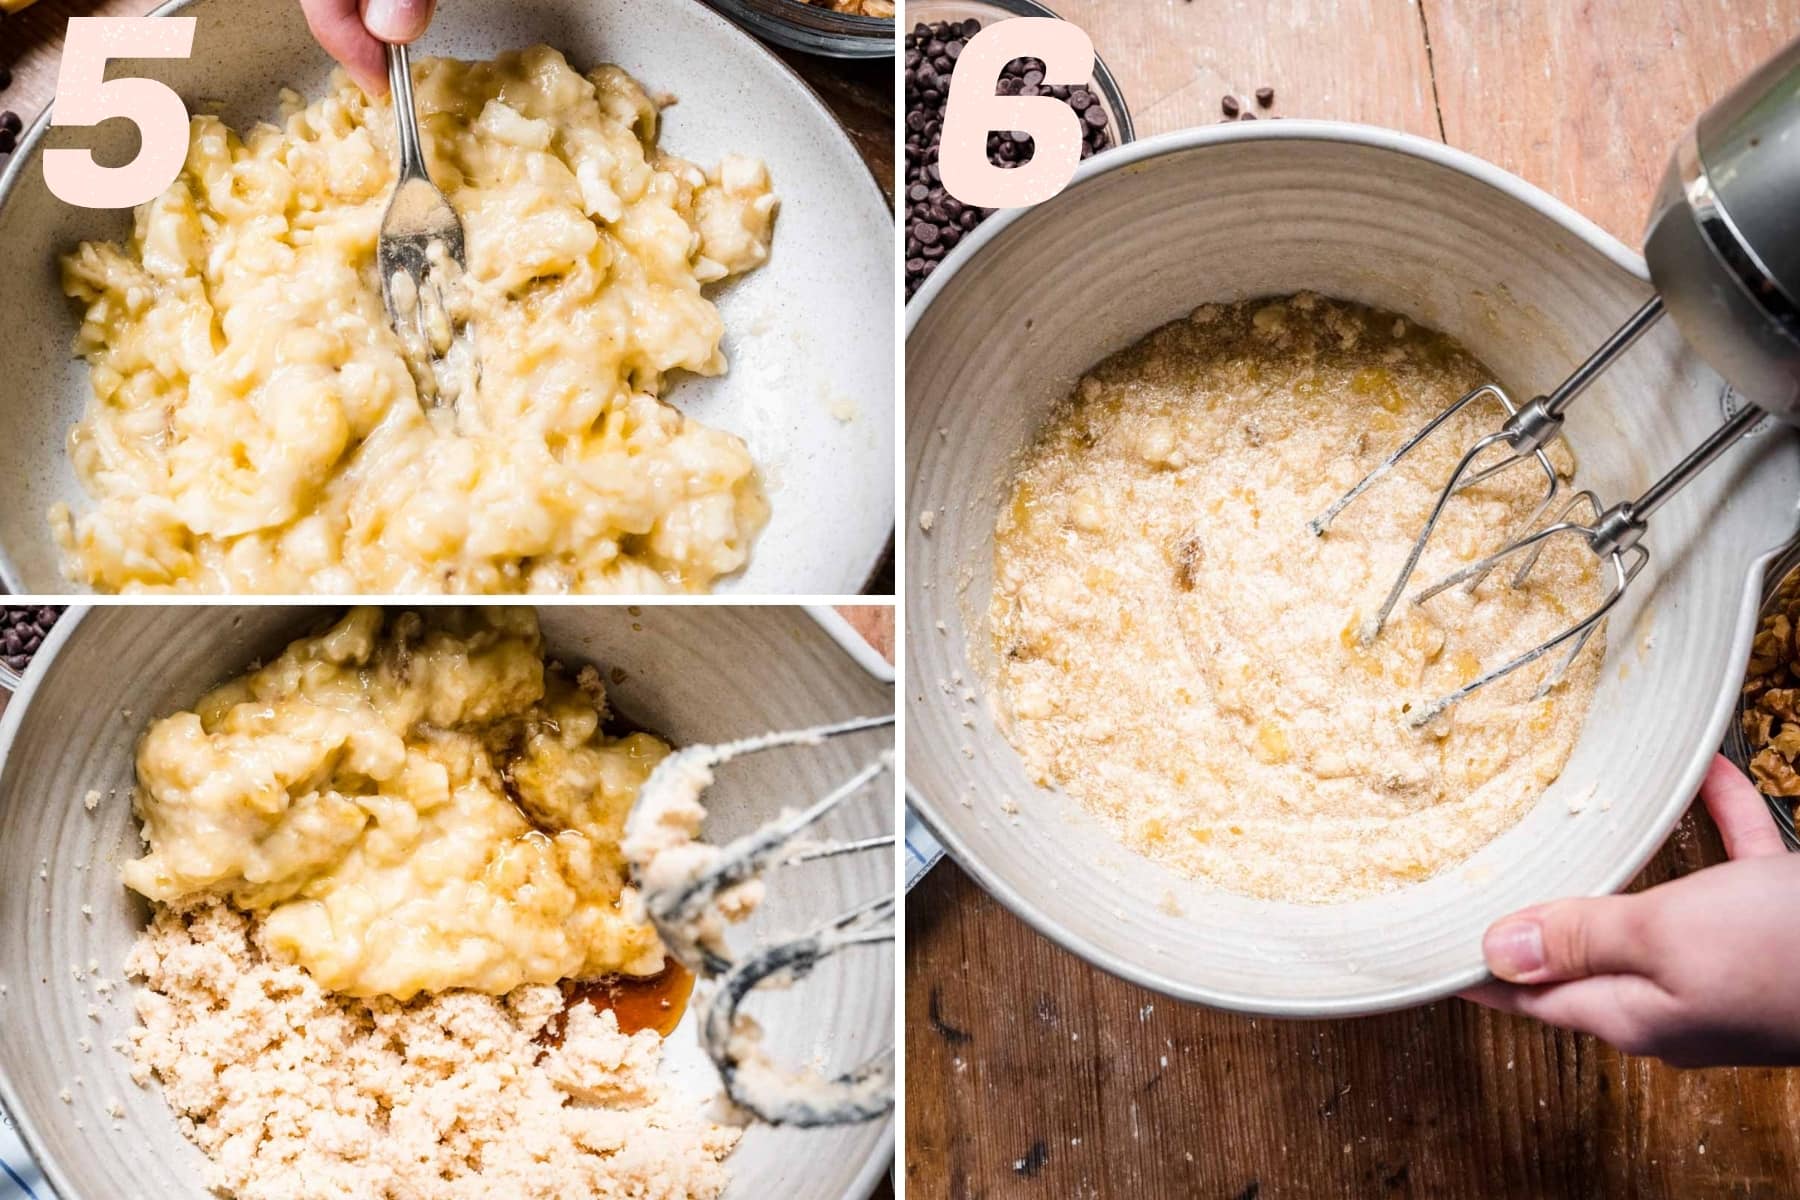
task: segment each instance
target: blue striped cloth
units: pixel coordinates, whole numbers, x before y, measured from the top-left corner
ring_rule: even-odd
[[[909,893],[913,887],[943,855],[942,847],[908,806],[905,812],[906,888]]]
[[[55,1200],[40,1172],[20,1141],[10,1118],[0,1110],[0,1200]]]

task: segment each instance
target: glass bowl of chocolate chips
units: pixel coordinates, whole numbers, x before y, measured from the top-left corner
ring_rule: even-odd
[[[944,107],[955,65],[969,39],[993,22],[1019,16],[1054,17],[1053,11],[1031,0],[910,0],[906,6],[905,67],[906,112],[905,129],[906,173],[900,204],[906,235],[906,293],[908,300],[962,240],[993,211],[963,205],[942,188],[937,162]],[[1093,77],[1087,84],[1073,87],[1044,84],[1044,63],[1027,57],[1008,64],[995,87],[1004,95],[1048,95],[1066,101],[1082,120],[1082,159],[1132,141],[1134,133],[1128,108],[1112,74],[1096,54]],[[1006,169],[1030,160],[1032,139],[1017,131],[995,131],[988,138],[989,161]]]
[[[11,692],[18,687],[31,660],[62,613],[62,608],[55,606],[0,606],[0,688]]]

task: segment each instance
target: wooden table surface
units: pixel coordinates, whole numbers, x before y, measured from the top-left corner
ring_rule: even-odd
[[[923,880],[907,902],[907,1189],[912,1200],[1018,1197],[1267,1200],[1276,1197],[1792,1197],[1800,1194],[1800,1072],[1760,1070],[1675,1071],[1583,1038],[1453,1000],[1402,1013],[1343,1022],[1270,1022],[1180,1005],[1094,970],[1028,929],[948,863]],[[1469,150],[1549,190],[1633,245],[1671,142],[1702,107],[1800,30],[1800,0],[1050,0],[1060,14],[1085,28],[1122,86],[1141,135],[1218,120],[1220,95],[1273,86],[1276,114],[1347,119],[1395,127]],[[1649,885],[1722,859],[1710,822],[1690,815],[1635,886]]]

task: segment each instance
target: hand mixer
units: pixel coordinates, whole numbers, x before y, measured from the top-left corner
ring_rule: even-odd
[[[850,854],[891,851],[896,841],[892,834],[849,841],[807,841],[804,835],[852,797],[883,795],[875,784],[893,776],[893,753],[882,751],[808,807],[780,817],[721,847],[695,841],[704,812],[698,794],[713,782],[712,769],[739,756],[808,745],[894,725],[893,715],[882,715],[712,745],[689,746],[668,757],[647,780],[629,818],[623,845],[646,912],[671,954],[717,986],[701,1017],[700,1037],[734,1103],[769,1122],[803,1127],[850,1123],[885,1116],[894,1106],[894,1066],[892,1045],[833,1079],[813,1070],[781,1071],[768,1061],[737,1011],[750,992],[762,985],[780,986],[802,980],[827,958],[846,949],[892,943],[895,896],[892,887],[790,940],[772,944],[734,962],[724,943],[724,925],[745,915],[760,897],[763,872]]]
[[[1460,584],[1472,590],[1503,564],[1514,565],[1511,586],[1522,586],[1551,538],[1580,538],[1610,574],[1610,583],[1598,607],[1549,639],[1480,675],[1456,691],[1413,710],[1409,723],[1423,725],[1466,696],[1564,646],[1569,647],[1537,692],[1540,697],[1553,688],[1650,558],[1642,541],[1653,513],[1767,415],[1800,427],[1800,40],[1795,41],[1703,114],[1676,147],[1653,205],[1644,250],[1656,294],[1553,391],[1519,407],[1494,383],[1473,389],[1429,422],[1309,525],[1322,536],[1334,518],[1460,410],[1483,400],[1495,400],[1509,414],[1498,430],[1470,445],[1449,476],[1381,608],[1359,631],[1364,647],[1373,642],[1405,590],[1446,506],[1455,494],[1514,466],[1534,460],[1547,476],[1546,490],[1521,537],[1412,596],[1417,604]],[[1605,507],[1591,490],[1578,491],[1541,527],[1531,528],[1556,506],[1560,483],[1543,449],[1561,432],[1565,412],[1609,366],[1667,313],[1686,340],[1747,402],[1642,495]]]

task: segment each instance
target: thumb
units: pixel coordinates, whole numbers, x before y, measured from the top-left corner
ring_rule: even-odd
[[[1721,834],[1728,856],[1733,859],[1785,856],[1786,848],[1766,800],[1754,784],[1723,755],[1715,755],[1702,784],[1700,795]]]
[[[363,24],[370,34],[384,42],[393,43],[410,43],[422,35],[430,22],[435,9],[435,0],[361,0]]]
[[[1650,974],[1643,930],[1642,910],[1649,901],[1644,896],[1611,896],[1558,901],[1509,916],[1490,927],[1483,940],[1483,953],[1491,972],[1504,981],[1526,984],[1552,983],[1611,974]]]

